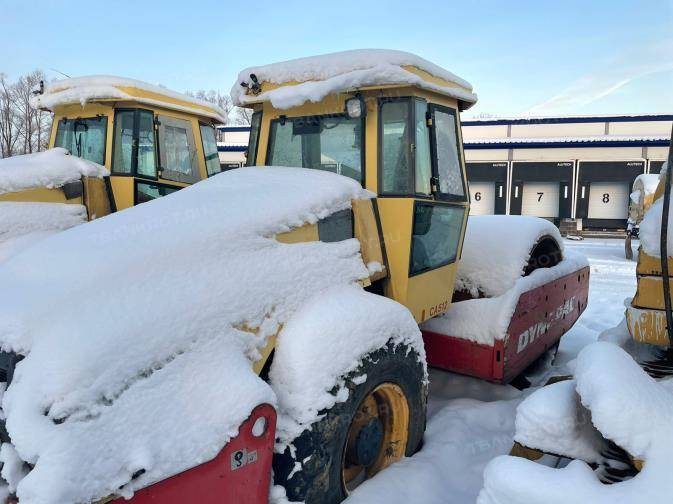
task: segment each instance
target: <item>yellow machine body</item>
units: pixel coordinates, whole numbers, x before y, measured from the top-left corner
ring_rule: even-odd
[[[83,104],[75,98],[57,100],[56,104],[42,108],[54,113],[49,147],[65,147],[73,154],[105,166],[112,174],[104,180],[102,186],[90,180],[83,179],[83,190],[74,197],[67,197],[63,188],[33,188],[19,192],[0,195],[0,201],[65,203],[86,205],[90,218],[103,216],[110,212],[127,208],[183,188],[220,171],[214,124],[226,121],[218,109],[169,91],[165,94],[129,80],[127,85],[114,84],[112,94],[118,96],[88,98]],[[78,79],[60,81],[48,89],[47,94],[57,95],[71,92],[77,97]],[[89,131],[96,135],[95,147],[87,146]],[[169,165],[175,165],[177,169],[169,171]],[[86,152],[76,152],[83,147]]]
[[[386,194],[381,191],[383,172],[383,159],[386,155],[380,121],[382,104],[399,100],[419,101],[451,112],[457,121],[463,104],[451,96],[414,86],[400,85],[386,85],[375,87],[364,87],[350,92],[332,93],[317,103],[307,102],[299,106],[285,109],[275,108],[269,100],[247,105],[254,110],[253,122],[248,156],[249,164],[262,165],[282,164],[271,159],[272,130],[275,124],[296,120],[310,122],[313,117],[343,117],[348,99],[360,99],[366,111],[362,121],[362,186],[378,196],[370,201],[355,201],[353,207],[354,235],[360,241],[364,264],[379,263],[382,269],[372,272],[370,282],[379,282],[380,293],[405,305],[419,323],[444,312],[449,309],[469,211],[469,201],[461,134],[458,121],[455,126],[456,144],[460,167],[460,177],[464,190],[463,198],[444,199],[434,190],[427,194]],[[445,263],[421,272],[413,272],[411,267],[414,240],[420,240],[418,232],[414,236],[415,216],[418,206],[450,208],[460,219],[454,219],[449,240],[456,248],[455,256]],[[284,243],[319,240],[317,225],[301,227],[277,237]],[[458,87],[413,67],[409,67],[416,74],[439,86]],[[284,86],[295,86],[295,82],[283,84],[261,82],[261,93]],[[421,121],[428,128],[432,128],[433,116],[429,115]],[[412,144],[412,150],[420,147]]]

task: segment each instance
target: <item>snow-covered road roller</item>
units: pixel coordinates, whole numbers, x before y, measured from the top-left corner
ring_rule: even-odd
[[[589,274],[584,260],[565,254],[558,231],[545,220],[521,217],[468,218],[470,202],[458,115],[477,101],[469,83],[422,58],[398,51],[362,50],[308,58],[243,70],[231,91],[234,103],[253,110],[247,168],[226,172],[163,197],[55,235],[14,256],[0,268],[0,284],[16,287],[14,295],[2,298],[0,335],[14,379],[2,403],[14,468],[9,487],[23,502],[83,502],[123,495],[141,504],[177,482],[197,478],[221,461],[211,474],[234,469],[227,448],[240,434],[237,429],[258,404],[270,403],[278,413],[273,464],[275,485],[282,486],[291,500],[327,504],[340,502],[362,482],[421,447],[426,418],[427,364],[500,382],[509,381],[559,341],[586,306]],[[159,154],[140,165],[139,144],[131,140],[129,194],[140,184],[158,185],[166,149],[162,150],[161,128],[175,127],[162,117],[142,143],[159,145]],[[68,258],[39,285],[40,265],[64,256]],[[42,297],[58,288],[62,299],[77,295],[77,307]],[[44,375],[51,377],[47,391],[35,392]],[[77,473],[75,480],[55,477],[64,471]],[[43,312],[51,318],[48,328],[39,323]],[[76,96],[83,103],[96,102],[95,96]],[[139,109],[130,115],[140,121]]]

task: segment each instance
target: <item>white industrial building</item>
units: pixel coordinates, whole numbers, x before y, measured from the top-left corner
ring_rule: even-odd
[[[650,115],[630,115],[480,119],[461,121],[471,199],[471,214],[510,214],[533,215],[550,219],[559,224],[564,221],[579,229],[617,230],[626,228],[629,196],[635,178],[642,173],[657,173],[667,157],[673,123],[673,114],[654,114]],[[223,170],[244,165],[249,128],[223,126],[219,128],[218,145]]]

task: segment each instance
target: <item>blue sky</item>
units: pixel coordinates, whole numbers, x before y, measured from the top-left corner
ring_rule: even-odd
[[[662,113],[673,113],[673,0],[533,1],[408,1],[373,2],[342,0],[335,2],[265,1],[160,1],[0,0],[0,71],[14,77],[37,68],[45,69],[49,77],[60,77],[52,68],[69,75],[114,74],[161,84],[178,91],[204,89],[230,90],[239,69],[253,65],[354,48],[391,48],[414,52],[471,81],[481,100],[467,115]]]

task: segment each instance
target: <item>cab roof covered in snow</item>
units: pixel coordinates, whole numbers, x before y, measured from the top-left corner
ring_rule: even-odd
[[[31,103],[33,107],[52,111],[55,107],[67,105],[79,104],[83,106],[88,102],[105,102],[127,100],[145,104],[188,113],[212,119],[221,123],[227,123],[227,113],[216,105],[166,88],[136,80],[111,76],[87,76],[82,77],[59,80],[46,84],[43,93],[34,96]]]
[[[409,85],[433,91],[457,99],[463,111],[477,102],[477,96],[473,92],[471,84],[445,69],[413,54],[401,51],[377,49],[361,49],[328,54],[249,68],[241,71],[231,91],[234,104],[241,106],[268,101],[277,109],[286,109],[310,102],[318,102],[330,94],[365,89],[372,87]]]

